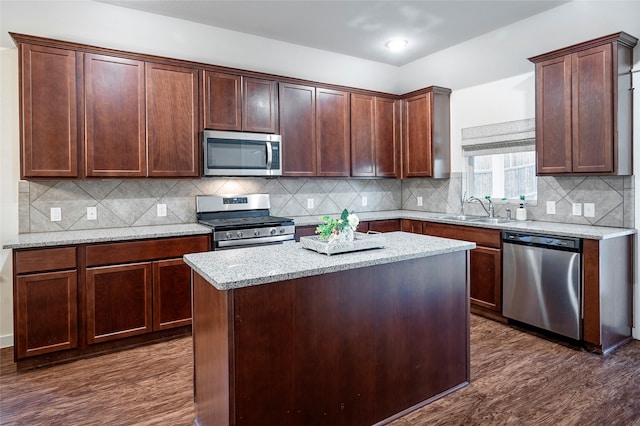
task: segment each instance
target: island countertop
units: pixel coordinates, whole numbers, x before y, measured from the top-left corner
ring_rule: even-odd
[[[401,232],[384,233],[385,243],[383,248],[346,253],[329,256],[305,249],[300,243],[292,243],[241,249],[190,254],[184,256],[184,261],[218,290],[227,290],[334,272],[413,259],[466,250],[475,249],[475,243]]]

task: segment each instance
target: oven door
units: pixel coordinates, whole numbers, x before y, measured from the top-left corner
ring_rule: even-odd
[[[236,240],[213,241],[213,251],[241,248],[254,247],[267,245],[271,245],[295,242],[295,235],[291,234],[286,235],[280,235],[257,238],[242,239]]]

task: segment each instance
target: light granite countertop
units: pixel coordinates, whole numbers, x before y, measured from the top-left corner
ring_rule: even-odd
[[[329,256],[303,248],[301,243],[290,243],[278,245],[190,254],[184,256],[185,262],[210,283],[219,290],[226,290],[270,283],[280,281],[353,269],[473,249],[474,243],[401,232],[384,233],[384,248],[338,254]]]
[[[587,225],[534,221],[512,221],[495,224],[473,222],[442,218],[448,216],[453,216],[455,214],[423,212],[408,210],[392,210],[386,211],[356,213],[361,221],[383,220],[390,219],[408,219],[477,227],[504,230],[528,232],[560,236],[601,240],[636,234],[636,229],[630,228],[622,228]],[[294,218],[296,226],[315,225],[322,223],[318,216],[301,216]]]
[[[54,246],[132,240],[153,238],[174,237],[211,234],[212,230],[208,227],[193,223],[188,224],[180,224],[147,226],[82,230],[19,234],[16,240],[3,244],[3,249],[12,249],[33,248]]]

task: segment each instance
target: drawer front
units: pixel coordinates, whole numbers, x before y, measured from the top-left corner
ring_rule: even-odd
[[[495,248],[501,248],[501,231],[489,229],[465,226],[438,224],[428,222],[423,223],[423,233],[427,235],[474,242],[478,245]]]
[[[71,269],[75,269],[77,265],[76,260],[76,247],[62,247],[60,248],[55,248],[28,250],[18,250],[14,251],[15,269],[15,273],[19,274]]]
[[[86,247],[86,259],[88,267],[93,266],[133,262],[180,257],[188,253],[202,252],[211,250],[209,236],[203,235],[190,237],[168,238],[139,241],[133,241],[103,244],[90,245]]]

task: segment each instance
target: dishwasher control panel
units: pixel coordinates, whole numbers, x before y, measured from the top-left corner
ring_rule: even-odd
[[[513,243],[527,245],[541,246],[570,249],[573,250],[581,250],[581,239],[579,238],[562,237],[536,234],[508,231],[503,231],[503,241]]]

